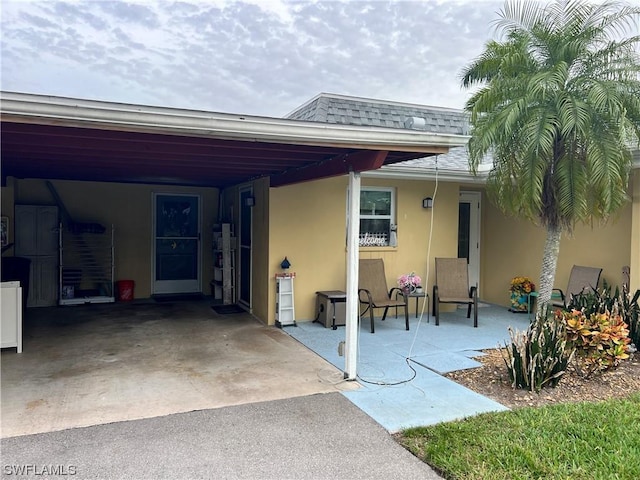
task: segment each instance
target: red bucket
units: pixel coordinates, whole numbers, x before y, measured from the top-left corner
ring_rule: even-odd
[[[118,301],[132,301],[134,298],[134,280],[122,280],[116,282],[118,297]]]

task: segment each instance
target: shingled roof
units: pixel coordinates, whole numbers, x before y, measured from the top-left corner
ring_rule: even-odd
[[[428,106],[325,93],[321,93],[287,115],[285,118],[333,124],[386,127],[390,128],[423,130],[427,132],[469,136],[469,117],[463,110],[451,108]],[[453,171],[469,172],[466,148],[460,147],[449,150],[448,154],[438,156],[438,167]],[[395,164],[394,169],[405,167],[429,169],[434,169],[434,158],[428,157]]]
[[[461,135],[468,136],[470,131],[469,116],[465,111],[458,109],[420,105],[326,93],[321,93],[290,113],[284,118],[334,124],[386,127],[391,128],[424,130],[425,132]],[[458,177],[470,175],[467,147],[450,148],[449,153],[437,156],[437,169],[446,170]],[[421,171],[427,174],[436,170],[436,157],[425,157],[381,167],[379,173],[404,170],[412,172]],[[489,154],[479,167],[479,171],[487,173],[493,160]],[[634,168],[640,168],[640,150],[631,148],[634,158]]]
[[[468,115],[462,110],[449,108],[426,106],[324,93],[321,93],[289,114],[285,118],[335,124],[384,127],[405,129],[410,128],[424,130],[433,133],[468,135],[469,131]],[[411,128],[408,123],[414,122]]]

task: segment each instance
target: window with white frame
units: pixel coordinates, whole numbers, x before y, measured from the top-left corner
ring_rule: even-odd
[[[396,246],[395,233],[395,189],[390,187],[361,187],[360,198],[360,233],[359,244],[362,247],[373,246]]]

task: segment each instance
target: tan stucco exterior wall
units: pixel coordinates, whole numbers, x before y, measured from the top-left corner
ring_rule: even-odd
[[[251,279],[251,312],[259,319],[266,323],[268,314],[268,292],[269,274],[268,265],[269,239],[269,180],[267,176],[247,184],[238,185],[223,190],[221,214],[223,222],[232,222],[235,229],[235,234],[239,236],[239,202],[240,188],[250,187],[256,204],[251,208],[252,216],[252,231],[251,260],[252,264]],[[237,295],[239,295],[239,278],[236,278]],[[236,258],[236,265],[239,265],[238,258]]]
[[[270,281],[269,258],[269,249],[270,241],[269,237],[270,205],[269,191],[270,191],[268,177],[253,182],[253,193],[255,200],[255,205],[252,210],[252,310],[255,316],[267,323],[269,312],[269,291]]]
[[[512,277],[523,275],[531,277],[535,284],[538,285],[545,238],[545,230],[525,221],[506,217],[488,201],[483,201],[481,279],[483,286],[483,299],[489,302],[507,306],[509,302],[508,286]],[[573,264],[602,267],[601,286],[603,278],[610,285],[621,285],[621,267],[632,264],[630,256],[632,237],[631,227],[632,210],[636,209],[634,215],[638,215],[638,207],[630,204],[623,209],[615,220],[611,220],[606,226],[577,226],[572,237],[564,236],[561,243],[556,273],[555,285],[565,290]]]
[[[53,184],[73,219],[80,222],[95,222],[107,226],[114,225],[115,265],[115,280],[130,279],[135,281],[135,298],[148,298],[152,292],[152,193],[162,193],[196,194],[201,196],[202,240],[202,291],[209,295],[208,286],[213,274],[212,250],[213,228],[218,212],[218,189],[147,185],[67,181],[53,180]],[[15,204],[55,205],[55,203],[43,180],[16,180],[15,193]]]
[[[631,221],[630,262],[631,273],[630,286],[630,291],[634,292],[640,288],[640,169],[636,169],[631,180],[633,186],[632,191]]]
[[[346,284],[346,200],[348,181],[347,176],[282,187],[270,189],[271,201],[269,207],[269,269],[268,288],[269,292],[268,323],[272,325],[275,321],[276,288],[275,274],[281,271],[280,264],[286,255],[292,265],[290,271],[297,273],[294,284],[296,321],[314,320],[316,291],[344,289]],[[434,182],[403,180],[387,180],[362,178],[362,186],[380,186],[396,188],[396,222],[398,226],[398,247],[360,248],[360,258],[384,258],[388,287],[395,286],[398,275],[414,271],[426,281],[427,267],[427,252],[432,212],[437,228],[433,232],[430,262],[430,279],[424,287],[429,291],[434,281],[434,256],[457,256],[458,186],[453,184],[439,184],[434,210],[422,209],[422,199],[427,196],[433,196]]]

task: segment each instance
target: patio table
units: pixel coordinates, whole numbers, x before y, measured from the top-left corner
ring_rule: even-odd
[[[415,292],[415,291],[408,294],[406,294],[407,298],[415,298],[415,318],[418,318],[419,304],[419,298],[424,298],[424,301],[427,302],[429,301],[429,295],[425,291],[419,292]],[[427,313],[427,323],[429,323],[430,316],[429,307],[428,309],[428,302],[426,307]],[[395,307],[395,315],[397,319],[397,307]],[[398,294],[396,291],[396,299]]]

